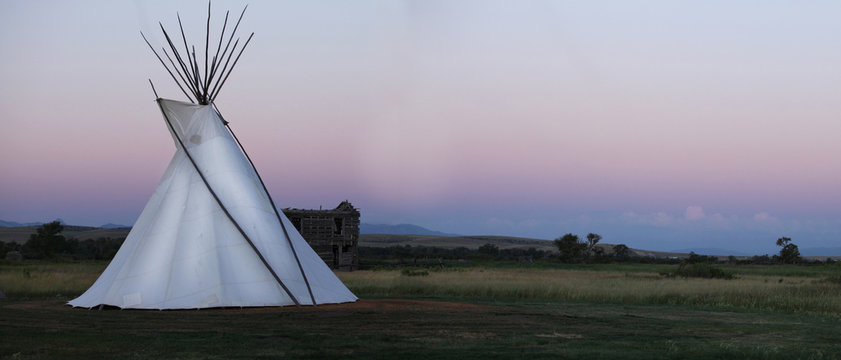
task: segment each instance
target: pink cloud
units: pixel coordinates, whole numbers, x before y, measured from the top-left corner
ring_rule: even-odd
[[[688,220],[693,221],[702,219],[706,216],[702,207],[698,206],[688,206],[685,212],[685,218]]]
[[[772,216],[766,212],[762,212],[754,215],[753,218],[754,221],[761,224],[774,225],[779,224],[779,219],[773,216]]]
[[[674,217],[668,213],[662,212],[640,215],[632,211],[624,212],[620,217],[620,219],[629,224],[650,225],[660,227],[668,226],[674,223]]]

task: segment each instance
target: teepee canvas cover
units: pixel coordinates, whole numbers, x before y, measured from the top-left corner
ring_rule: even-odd
[[[158,186],[122,246],[101,276],[83,295],[69,302],[72,306],[89,308],[101,305],[143,309],[188,309],[214,307],[305,305],[348,302],[357,300],[317,255],[273,202],[256,170],[212,102],[215,95],[208,90],[209,79],[202,80],[197,70],[190,81],[201,91],[191,91],[199,103],[191,103],[162,99],[157,100],[177,149]]]
[[[157,188],[121,248],[105,271],[89,290],[68,304],[88,308],[104,304],[123,308],[174,309],[237,306],[274,306],[278,305],[339,303],[357,300],[311,248],[282,213],[277,214],[255,171],[244,156],[212,105],[199,105],[163,99],[157,99],[163,113],[169,123],[178,148]],[[196,166],[190,162],[188,151]]]

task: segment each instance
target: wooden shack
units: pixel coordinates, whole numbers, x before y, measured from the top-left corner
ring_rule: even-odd
[[[360,212],[348,201],[343,201],[335,209],[323,210],[318,210],[287,208],[282,211],[309,244],[330,268],[349,271],[357,269],[359,264],[357,247],[359,238]]]

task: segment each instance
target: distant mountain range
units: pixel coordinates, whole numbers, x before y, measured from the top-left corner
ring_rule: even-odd
[[[0,226],[5,227],[15,227],[36,226],[41,225],[44,223],[38,222],[25,223],[21,223],[10,221],[0,220]]]
[[[463,235],[447,233],[431,230],[417,225],[409,224],[399,224],[395,225],[360,223],[360,234],[380,234],[403,235],[425,235],[447,237],[458,237]],[[672,250],[675,253],[682,253],[686,254],[692,252],[700,255],[737,256],[744,256],[763,255],[761,254],[749,254],[744,252],[718,248],[689,248],[685,249]],[[830,256],[841,256],[841,247],[811,247],[809,248],[799,248],[801,256],[819,257]],[[0,227],[7,227],[11,228],[18,227],[39,226],[45,224],[42,222],[34,222],[20,223],[12,221],[7,221],[0,219]],[[104,229],[126,229],[132,226],[109,223],[100,226],[97,228]],[[76,230],[67,229],[65,230],[78,231],[82,231],[82,228],[96,229],[97,227],[76,227],[70,226]],[[65,222],[60,219],[55,219],[63,224]],[[769,253],[770,256],[776,253]]]
[[[802,256],[814,256],[818,257],[823,256],[841,256],[841,247],[814,247],[812,248],[805,248],[799,249]]]
[[[132,226],[123,225],[119,224],[107,223],[109,224],[105,224],[98,227],[100,228],[107,229],[124,228],[128,228]]]
[[[713,248],[693,248],[691,249],[686,249],[672,250],[672,252],[688,254],[688,253],[693,252],[699,255],[738,256],[743,256],[766,255],[764,254],[749,254],[741,251]],[[824,256],[841,256],[841,247],[814,247],[810,248],[800,248],[800,256],[815,256],[819,257]],[[771,252],[767,255],[772,256],[779,254],[777,252]]]
[[[688,253],[693,252],[699,255],[738,256],[744,256],[765,255],[763,254],[750,254],[743,252],[725,249],[715,248],[691,248],[685,249],[674,250],[671,252],[680,253]],[[813,247],[809,248],[799,248],[800,254],[802,256],[818,257],[825,256],[841,256],[841,247]],[[772,252],[767,254],[771,256],[778,254],[777,252]]]
[[[360,234],[388,234],[411,235],[423,235],[446,236],[461,236],[457,234],[451,234],[427,229],[423,227],[411,224],[403,224],[393,225],[360,223]]]
[[[365,234],[388,234],[411,235],[423,235],[446,236],[461,236],[457,234],[452,234],[431,230],[420,226],[409,224],[403,224],[393,225],[360,223],[360,233]],[[45,224],[42,222],[35,222],[21,223],[10,221],[0,220],[0,227],[16,227],[39,226]],[[108,223],[100,226],[97,228],[107,229],[130,228],[131,226],[119,224]],[[56,220],[64,224],[60,218]]]
[[[44,222],[34,222],[20,223],[12,221],[7,221],[0,219],[0,227],[18,227],[39,226],[44,224]],[[106,229],[125,228],[130,228],[131,226],[110,223],[99,226],[98,228]],[[60,218],[53,221],[57,221],[63,225],[68,225]]]

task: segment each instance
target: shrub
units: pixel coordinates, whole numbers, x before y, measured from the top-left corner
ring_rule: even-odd
[[[729,280],[735,278],[733,273],[713,266],[708,263],[688,263],[684,262],[679,265],[678,269],[671,273],[664,274],[671,277],[680,277],[687,278],[691,277],[696,278],[716,278]]]
[[[554,240],[554,243],[559,251],[561,262],[570,263],[578,262],[583,256],[583,254],[587,247],[587,244],[579,241],[579,236],[569,233],[561,237]]]
[[[780,251],[779,256],[780,261],[787,264],[797,263],[801,261],[800,253],[797,245],[792,243],[791,238],[786,237],[782,237],[777,240],[776,245],[782,247]]]
[[[823,279],[824,282],[832,284],[841,285],[841,276],[837,275],[833,275]]]
[[[627,261],[630,257],[630,249],[624,244],[618,244],[613,247],[612,252],[614,260],[619,261]]]
[[[55,221],[36,228],[36,234],[30,235],[29,239],[23,246],[23,252],[27,257],[37,259],[52,258],[55,254],[66,251],[67,243],[65,237],[59,234],[65,229],[59,221]]]
[[[489,257],[498,257],[500,253],[500,251],[497,245],[489,243],[483,245],[478,248],[478,253],[481,255],[485,255]]]
[[[714,263],[718,261],[717,257],[713,256],[703,255],[699,255],[693,252],[690,252],[688,259],[686,261],[691,264],[696,263]]]
[[[428,270],[424,269],[405,268],[401,271],[401,275],[406,276],[428,276],[429,274]]]

